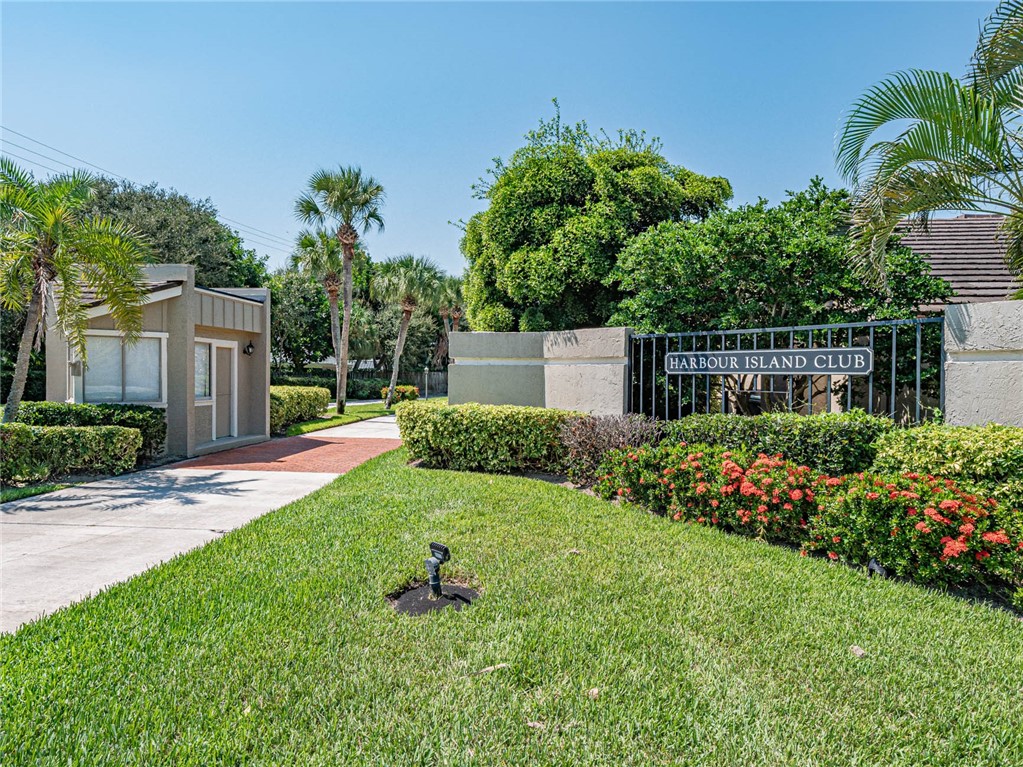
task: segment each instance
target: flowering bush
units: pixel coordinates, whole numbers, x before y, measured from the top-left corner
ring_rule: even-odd
[[[824,552],[831,558],[863,565],[873,558],[894,574],[924,582],[952,584],[971,580],[1014,579],[1014,573],[1023,573],[1023,540],[1012,537],[999,522],[997,501],[968,492],[951,480],[909,473],[897,477],[859,474],[844,478],[824,500],[815,518],[811,520],[812,535],[805,548]]]
[[[392,400],[392,404],[396,404],[400,402],[417,400],[419,397],[419,391],[418,387],[410,385],[396,385]],[[381,398],[386,400],[389,390],[389,386],[385,386],[380,390]]]
[[[716,485],[721,480],[721,466],[732,454],[721,448],[709,448],[703,445],[687,445],[683,443],[653,447],[630,448],[610,451],[598,469],[598,480],[594,487],[595,493],[604,498],[620,498],[643,506],[654,513],[675,516],[679,509],[696,509],[705,491],[696,492],[699,485],[710,483]],[[707,519],[717,518],[708,505]]]
[[[817,510],[817,484],[826,480],[805,466],[798,466],[777,456],[760,455],[744,468],[735,456],[725,452],[716,480],[698,482],[694,489],[697,502],[687,501],[685,508],[678,508],[673,518],[705,523],[708,517],[708,508],[714,511],[725,527],[741,534],[772,541],[799,544],[805,539],[809,520]],[[711,524],[717,524],[711,516]]]

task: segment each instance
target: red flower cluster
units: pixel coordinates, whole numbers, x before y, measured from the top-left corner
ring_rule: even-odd
[[[991,512],[997,505],[993,500],[980,498],[963,490],[954,481],[918,474],[907,474],[896,479],[867,476],[853,479],[828,499],[811,523],[815,533],[808,547],[834,553],[853,562],[864,562],[874,558],[897,574],[923,581],[949,583],[981,579],[991,573],[1008,571],[1019,566],[1019,555],[1008,533],[995,525]]]

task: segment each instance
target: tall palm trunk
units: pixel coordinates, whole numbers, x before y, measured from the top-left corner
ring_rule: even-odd
[[[400,359],[406,339],[407,332],[414,309],[404,308],[399,328],[395,349],[392,367],[392,372],[390,384],[385,402],[385,408],[389,409],[393,401],[398,378]]]
[[[349,343],[353,305],[353,275],[354,247],[346,244],[342,246],[344,251],[343,268],[343,319],[340,340],[340,357],[337,357],[339,363],[337,383],[338,388],[336,410],[337,414],[343,414],[345,410],[347,390]]]
[[[329,307],[331,336],[335,362],[335,376],[336,392],[343,392],[341,373],[342,367],[340,362],[341,344],[341,332],[339,315],[338,294],[336,288],[332,290],[328,288],[328,299]]]
[[[27,309],[24,328],[19,346],[15,370],[3,415],[3,422],[10,422],[15,418],[24,393],[29,368],[32,349],[41,312],[42,300],[39,289],[35,286]]]

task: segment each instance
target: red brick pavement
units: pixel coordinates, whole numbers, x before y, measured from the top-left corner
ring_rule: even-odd
[[[344,473],[372,458],[401,446],[401,440],[380,438],[330,438],[311,436],[299,436],[275,439],[260,444],[232,449],[174,464],[172,468],[190,468],[261,471]]]

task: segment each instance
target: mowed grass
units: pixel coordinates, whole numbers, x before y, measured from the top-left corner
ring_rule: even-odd
[[[65,488],[71,486],[67,484],[51,483],[42,483],[19,487],[13,486],[0,488],[0,503],[18,500],[46,493]]]
[[[340,415],[335,412],[328,410],[318,418],[293,424],[287,428],[286,436],[295,436],[378,417],[392,414],[393,411],[386,409],[382,402],[346,406],[346,412]]]
[[[703,528],[690,528],[536,480],[408,469],[404,450],[374,459],[320,491],[208,545],[0,640],[0,749],[3,764],[604,765],[1023,765],[1023,623],[1009,613],[901,583],[868,578],[847,568]],[[484,594],[470,609],[415,618],[395,614],[384,596],[422,574],[431,539],[450,545],[454,560],[445,570],[476,582]]]

